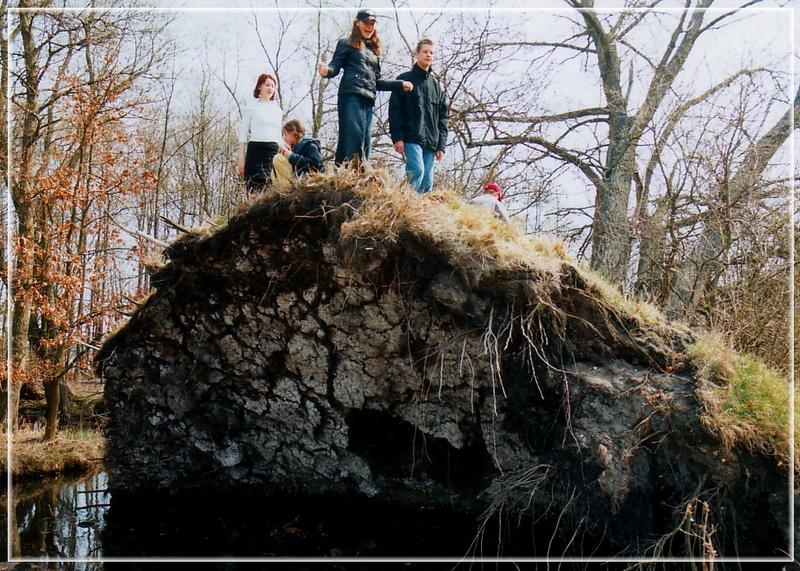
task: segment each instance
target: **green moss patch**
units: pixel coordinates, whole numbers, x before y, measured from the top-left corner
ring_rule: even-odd
[[[700,336],[687,350],[687,355],[698,371],[700,382],[698,393],[704,408],[701,419],[708,428],[719,434],[725,446],[731,448],[737,445],[743,445],[752,450],[761,450],[774,454],[783,462],[788,462],[789,456],[790,396],[790,385],[781,373],[771,368],[758,358],[748,355],[739,354],[730,349],[719,335],[707,333]]]

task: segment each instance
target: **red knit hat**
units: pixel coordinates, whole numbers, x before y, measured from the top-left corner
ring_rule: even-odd
[[[499,185],[495,182],[491,182],[484,185],[484,191],[488,191],[495,194],[498,201],[502,199],[502,191]]]

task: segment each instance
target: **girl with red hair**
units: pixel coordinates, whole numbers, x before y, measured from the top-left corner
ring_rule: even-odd
[[[239,130],[239,153],[237,169],[239,176],[243,176],[249,192],[257,192],[267,187],[271,181],[273,159],[278,152],[282,136],[281,132],[283,113],[277,98],[277,77],[271,73],[261,73],[258,78],[253,93],[254,98],[245,108]]]

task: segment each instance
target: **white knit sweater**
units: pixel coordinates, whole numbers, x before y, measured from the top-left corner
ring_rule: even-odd
[[[281,143],[282,137],[281,131],[283,114],[278,101],[269,101],[263,102],[255,98],[245,108],[239,130],[239,143],[245,143],[252,141]]]

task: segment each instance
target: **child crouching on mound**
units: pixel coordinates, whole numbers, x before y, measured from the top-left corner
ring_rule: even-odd
[[[320,141],[315,138],[305,136],[305,128],[301,120],[293,119],[288,121],[283,125],[282,132],[284,144],[280,146],[279,152],[273,160],[273,164],[276,181],[286,182],[310,172],[318,172],[323,170]]]
[[[494,182],[486,184],[483,188],[481,194],[469,200],[469,204],[475,205],[483,208],[489,210],[494,213],[496,217],[506,222],[509,222],[509,216],[507,211],[501,202],[502,198],[502,191],[499,185]]]

